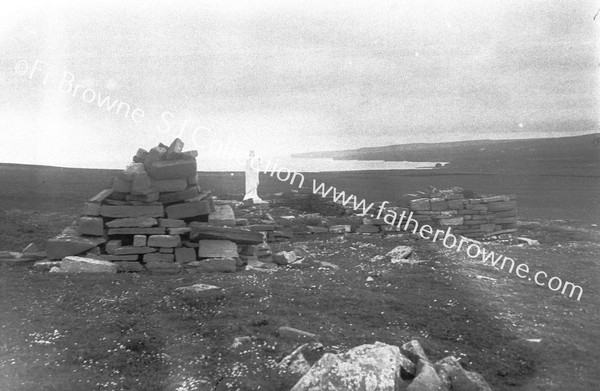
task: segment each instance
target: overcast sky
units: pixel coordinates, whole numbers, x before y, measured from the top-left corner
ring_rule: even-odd
[[[208,155],[211,143],[232,139],[241,152],[253,147],[263,155],[354,148],[394,144],[492,138],[552,137],[598,132],[598,29],[600,18],[592,20],[600,5],[597,1],[340,1],[263,1],[222,1],[172,4],[157,2],[93,2],[67,2],[56,5],[24,2],[0,13],[0,161],[90,167],[122,167],[138,147],[148,148],[180,136],[190,149],[198,149]]]

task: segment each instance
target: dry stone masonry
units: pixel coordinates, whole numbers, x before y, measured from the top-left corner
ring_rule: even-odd
[[[246,246],[264,243],[262,234],[236,228],[236,220],[230,205],[216,205],[210,192],[201,190],[197,182],[196,151],[183,151],[183,142],[177,138],[170,146],[161,144],[147,151],[140,148],[130,164],[114,178],[111,188],[104,190],[84,203],[82,215],[75,224],[47,242],[46,252],[49,260],[62,260],[61,265],[55,272],[107,272],[126,271],[135,272],[147,270],[160,273],[180,272],[184,269],[191,272],[204,271],[235,271],[240,261],[238,254],[238,245]]]
[[[441,190],[433,189],[422,197],[411,199],[409,203],[409,208],[416,220],[421,224],[426,224],[439,229],[446,229],[451,226],[453,234],[458,234],[471,238],[488,238],[504,234],[512,234],[517,232],[517,207],[515,195],[480,196],[466,192],[460,188],[454,188],[449,190]]]

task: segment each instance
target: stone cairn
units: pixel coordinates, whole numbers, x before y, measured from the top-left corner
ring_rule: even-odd
[[[216,205],[210,192],[201,190],[197,182],[196,151],[183,151],[183,142],[176,138],[170,146],[161,144],[147,151],[140,148],[130,164],[114,178],[112,187],[101,192],[85,202],[82,215],[74,224],[47,242],[46,251],[49,260],[62,260],[56,272],[76,272],[96,268],[100,271],[114,272],[118,271],[137,272],[148,270],[163,273],[209,271],[233,271],[242,264],[238,252],[245,253],[263,242],[263,234],[236,228],[236,220],[231,206],[226,204]]]

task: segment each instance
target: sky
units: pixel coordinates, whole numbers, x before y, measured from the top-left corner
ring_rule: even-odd
[[[177,136],[207,159],[224,159],[253,149],[263,156],[423,142],[428,143],[477,139],[556,137],[598,132],[599,15],[594,21],[600,2],[572,0],[528,1],[222,1],[185,2],[26,2],[2,7],[0,21],[0,162],[40,164],[76,167],[123,167],[139,147],[148,149],[161,142],[168,144]]]

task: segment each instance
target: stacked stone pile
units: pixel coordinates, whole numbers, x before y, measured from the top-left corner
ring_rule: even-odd
[[[133,158],[133,162],[115,177],[111,188],[102,191],[84,204],[83,213],[77,222],[55,238],[48,240],[46,251],[48,259],[57,260],[72,256],[85,254],[84,258],[114,263],[120,271],[178,272],[183,268],[190,271],[235,271],[239,265],[238,244],[259,244],[264,241],[261,234],[235,228],[236,221],[231,205],[215,205],[209,191],[201,191],[197,181],[196,151],[183,152],[183,142],[177,138],[169,147],[162,144],[148,151],[140,149]]]
[[[449,190],[439,190],[433,189],[422,197],[414,198],[409,201],[409,209],[413,214],[413,218],[421,224],[426,224],[439,229],[446,229],[451,226],[453,233],[472,238],[487,238],[504,234],[511,234],[517,232],[517,212],[516,195],[480,196],[466,192],[460,188],[454,188]]]

